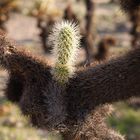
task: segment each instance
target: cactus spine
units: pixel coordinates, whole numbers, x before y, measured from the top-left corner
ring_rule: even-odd
[[[79,41],[80,37],[78,28],[76,24],[69,22],[64,22],[55,24],[54,28],[51,35],[50,36],[50,40],[53,44],[54,48],[53,49],[53,53],[55,60],[55,65],[52,71],[52,73],[54,77],[55,80],[62,84],[64,84],[68,82],[69,77],[73,76],[74,72],[74,62],[76,54],[77,54],[77,50],[79,45]]]

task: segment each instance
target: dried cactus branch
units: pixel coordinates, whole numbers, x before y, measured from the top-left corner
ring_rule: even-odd
[[[21,73],[19,74],[26,75],[27,73],[28,77],[30,74],[37,73],[35,74],[43,72],[46,67],[47,69],[47,65],[46,64],[42,62],[38,59],[32,56],[25,52],[26,51],[16,49],[15,45],[8,39],[4,36],[0,36],[0,65],[1,65],[10,72],[16,72],[14,71]]]
[[[101,104],[116,102],[122,100],[126,100],[131,97],[136,96],[140,96],[140,49],[137,49],[131,52],[130,52],[124,56],[110,61],[104,64],[98,65],[96,66],[83,71],[77,72],[77,76],[75,78],[71,79],[69,86],[67,90],[68,94],[67,94],[69,99],[74,102],[70,102],[70,107],[75,106],[80,110],[82,110],[82,108],[87,108],[90,110],[97,106]]]

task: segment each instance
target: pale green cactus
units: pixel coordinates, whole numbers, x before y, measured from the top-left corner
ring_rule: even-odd
[[[76,24],[68,22],[64,22],[60,23],[57,23],[54,27],[52,33],[50,37],[50,41],[52,42],[54,46],[53,50],[53,54],[55,59],[55,65],[53,70],[52,73],[56,81],[57,80],[59,83],[64,84],[65,84],[72,75],[73,77],[74,71],[74,61],[76,58],[77,50],[79,46],[79,42],[80,38],[79,29],[76,25]]]

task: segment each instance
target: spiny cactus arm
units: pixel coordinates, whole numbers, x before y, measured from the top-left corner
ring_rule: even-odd
[[[77,50],[79,46],[79,42],[80,36],[78,28],[76,24],[75,23],[67,22],[68,21],[60,23],[55,24],[53,29],[52,33],[49,38],[50,38],[50,42],[52,42],[54,47],[53,49],[53,53],[55,60],[55,64],[54,68],[52,72],[53,75],[55,80],[62,84],[68,82],[69,77],[72,77],[74,73],[74,65],[75,57],[77,53]]]
[[[74,23],[68,22],[62,22],[54,25],[54,27],[52,31],[52,33],[49,38],[50,39],[50,43],[52,43],[54,48],[53,49],[53,53],[55,60],[54,68],[52,68],[53,82],[50,82],[46,89],[47,92],[49,88],[49,94],[47,93],[46,95],[49,100],[48,103],[47,107],[48,109],[49,123],[50,127],[58,130],[63,131],[67,128],[64,123],[67,117],[66,118],[67,115],[65,97],[64,95],[66,94],[65,90],[65,86],[69,79],[69,77],[72,77],[74,73],[74,61],[77,50],[79,43],[79,32],[77,27]]]
[[[45,71],[46,67],[46,64],[43,63],[39,60],[33,57],[27,53],[21,50],[19,50],[13,45],[11,41],[4,36],[0,36],[0,65],[4,68],[10,72],[17,72],[25,76],[27,74],[41,73],[41,71]]]
[[[97,106],[101,104],[110,103],[128,99],[129,98],[135,96],[140,96],[140,49],[137,49],[131,52],[131,51],[127,54],[126,55],[111,61],[105,64],[101,64],[83,71],[79,72],[78,72],[76,77],[71,79],[69,85],[67,89],[68,95],[67,93],[68,99],[72,101],[70,107],[73,106],[78,106],[79,108],[83,108],[92,109]]]

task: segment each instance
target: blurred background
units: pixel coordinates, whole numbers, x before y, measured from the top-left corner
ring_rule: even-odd
[[[53,65],[53,58],[51,54],[51,44],[49,44],[48,37],[54,24],[58,21],[65,20],[69,20],[75,22],[79,25],[81,34],[82,36],[81,41],[81,45],[78,53],[77,67],[87,67],[90,65],[95,65],[99,63],[103,63],[115,57],[117,57],[125,53],[130,49],[134,49],[138,46],[140,38],[140,11],[135,11],[126,15],[121,9],[118,0],[0,0],[0,29],[6,33],[9,37],[17,42],[19,48],[23,48],[31,53],[36,56],[41,57],[46,61],[50,61]],[[6,84],[8,77],[7,72],[0,68],[0,140],[56,140],[61,139],[60,136],[41,130],[36,129],[32,127],[27,118],[21,115],[21,113],[17,107],[17,106],[7,101],[3,94]],[[122,134],[125,135],[127,140],[140,140],[140,98],[134,98],[124,103],[118,103],[114,104],[114,110],[111,116],[108,117],[106,121],[109,125]]]

